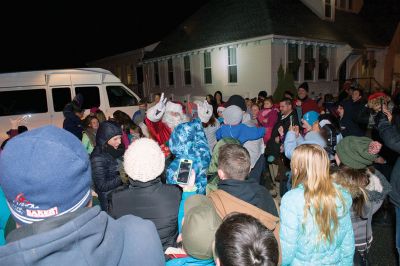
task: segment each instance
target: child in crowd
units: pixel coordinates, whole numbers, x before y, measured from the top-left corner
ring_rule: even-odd
[[[224,218],[223,222],[218,229],[215,236],[215,260],[217,266],[231,266],[254,265],[265,265],[267,266],[278,265],[279,253],[278,244],[272,232],[268,229],[257,219],[247,214],[239,213],[232,213]]]
[[[266,132],[263,139],[265,144],[268,142],[271,137],[272,131],[278,119],[278,111],[277,109],[273,107],[273,101],[272,97],[267,97],[264,101],[263,109],[259,112],[257,117],[258,121],[262,126],[266,128]]]
[[[238,139],[240,142],[242,144],[249,140],[255,140],[263,137],[265,133],[265,128],[261,127],[250,127],[242,123],[243,113],[242,109],[235,105],[231,105],[224,110],[223,115],[224,119],[224,123],[216,133],[217,140],[227,137]]]
[[[280,232],[282,255],[282,265],[352,265],[354,252],[354,237],[349,210],[352,204],[351,195],[343,188],[333,183],[329,170],[330,164],[326,151],[318,145],[312,144],[303,144],[296,148],[293,154],[291,162],[292,176],[292,189],[283,196],[280,208],[281,227]]]

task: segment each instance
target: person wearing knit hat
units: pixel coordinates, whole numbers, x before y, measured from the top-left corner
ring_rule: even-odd
[[[233,105],[240,107],[240,108],[244,113],[247,109],[245,100],[242,96],[238,95],[232,95],[225,104],[224,107],[226,108]]]
[[[351,207],[351,219],[354,231],[355,247],[354,265],[365,265],[368,250],[373,240],[372,233],[372,226],[371,224],[374,213],[378,211],[384,200],[391,189],[391,186],[384,175],[371,166],[377,157],[382,145],[378,142],[366,137],[347,136],[336,147],[337,152],[335,157],[339,167],[332,176],[335,182],[340,185],[351,193],[353,199],[353,203]]]
[[[351,168],[356,169],[362,169],[372,164],[373,164],[374,160],[378,158],[378,154],[382,145],[378,142],[374,141],[367,137],[363,137],[349,136],[344,138],[337,144],[336,149],[336,154],[339,159],[338,164],[340,163],[346,165]]]
[[[298,88],[298,98],[295,102],[296,109],[300,117],[304,114],[310,111],[314,111],[318,112],[320,111],[320,107],[318,105],[316,101],[308,97],[309,89],[308,84],[307,82],[303,82]]]
[[[184,208],[184,219],[182,219],[180,240],[182,240],[183,254],[185,257],[174,259],[167,262],[166,266],[187,265],[214,265],[213,254],[213,244],[215,237],[215,233],[219,227],[222,221],[215,209],[212,202],[204,195],[193,195],[183,202]],[[182,209],[180,209],[180,215],[182,215]]]
[[[227,137],[232,138],[239,140],[242,144],[250,140],[255,140],[259,139],[263,137],[266,129],[263,127],[250,127],[242,123],[243,115],[243,110],[239,106],[231,105],[225,109],[223,113],[224,121],[224,125],[221,126],[216,133],[217,140]]]
[[[163,257],[161,245],[154,226],[151,222],[132,216],[126,216],[122,219],[115,220],[110,217],[97,206],[91,208],[92,196],[90,187],[92,178],[89,157],[81,143],[76,137],[67,131],[53,126],[46,126],[29,131],[10,140],[0,158],[0,185],[6,197],[12,216],[17,224],[17,228],[9,233],[7,237],[8,245],[0,247],[0,265],[81,265],[83,261],[90,265],[132,265],[136,263],[140,265],[162,265]],[[145,243],[138,243],[141,239],[146,239]]]
[[[110,203],[109,213],[113,218],[118,218],[128,214],[132,214],[145,219],[151,220],[155,225],[159,234],[164,250],[168,247],[175,245],[178,234],[177,223],[178,211],[181,198],[181,191],[176,185],[162,184],[160,176],[163,172],[165,167],[165,157],[159,146],[154,140],[146,138],[142,138],[133,142],[126,151],[124,157],[124,168],[125,172],[129,177],[129,187],[114,191],[109,195]]]
[[[302,121],[301,119],[303,129],[307,132],[311,131],[315,123],[318,123],[319,114],[317,112],[313,111],[310,111],[306,113],[303,115]]]

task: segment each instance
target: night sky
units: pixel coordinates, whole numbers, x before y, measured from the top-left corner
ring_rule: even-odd
[[[107,56],[136,49],[160,40],[204,4],[208,0],[193,0],[182,2],[174,1],[146,1],[142,3],[135,1],[81,1],[77,2],[71,1],[20,1],[12,3],[2,4],[2,11],[0,17],[1,36],[0,63],[0,73],[8,72],[60,68],[85,67],[85,63]]]

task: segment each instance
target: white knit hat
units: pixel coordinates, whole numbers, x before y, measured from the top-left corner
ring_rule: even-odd
[[[125,153],[124,158],[124,168],[126,173],[131,179],[136,181],[147,182],[153,180],[157,177],[163,172],[165,165],[165,157],[159,146],[155,141],[148,138],[140,138],[132,143],[128,148]]]
[[[223,112],[224,123],[228,125],[236,125],[240,123],[241,123],[243,116],[243,112],[241,108],[235,105],[230,105],[232,106],[227,107]]]
[[[168,101],[166,104],[166,108],[165,111],[168,112],[175,112],[183,114],[182,106],[180,104],[171,102],[172,101]]]

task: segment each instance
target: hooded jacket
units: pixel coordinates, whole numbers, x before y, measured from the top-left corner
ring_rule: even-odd
[[[131,215],[125,216],[117,220],[113,219],[104,212],[100,211],[99,207],[83,208],[74,212],[47,219],[43,221],[24,226],[11,232],[8,237],[9,244],[0,248],[0,265],[72,265],[76,266],[85,265],[127,265],[134,266],[150,265],[159,266],[164,265],[164,258],[160,241],[153,223]]]
[[[120,177],[119,168],[120,162],[107,152],[106,147],[108,140],[117,135],[122,135],[122,130],[115,122],[106,121],[101,123],[96,135],[96,146],[92,153],[90,157],[91,158],[92,174],[95,190],[99,197],[100,204],[103,210],[107,211],[107,194],[114,189],[123,184]],[[122,155],[121,158],[122,161]]]
[[[114,190],[110,196],[111,200],[109,203],[109,212],[112,217],[118,218],[124,215],[131,214],[152,221],[156,227],[163,246],[164,250],[171,246],[175,246],[176,241],[178,234],[178,211],[181,198],[181,191],[177,186],[162,184],[160,178],[155,179],[147,182],[144,182],[129,180],[130,184],[128,188]]]
[[[340,186],[335,185],[336,189],[340,192],[344,200],[344,204],[339,198],[336,199],[338,219],[338,227],[332,243],[326,242],[318,242],[319,230],[317,225],[309,212],[306,221],[303,222],[305,201],[304,196],[304,185],[299,185],[298,187],[287,192],[282,199],[280,209],[281,226],[280,229],[280,236],[282,252],[282,265],[353,265],[354,247],[354,237],[350,214],[350,210],[352,203],[352,199],[350,194]]]
[[[79,117],[75,115],[74,111],[73,113],[73,108],[72,104],[74,103],[68,103],[63,110],[63,114],[65,118],[63,122],[63,128],[73,134],[80,140],[82,140],[83,128],[82,122],[81,121]]]
[[[275,203],[272,197],[268,191],[264,187],[259,185],[256,180],[243,180],[228,179],[224,180],[219,180],[218,188],[228,193],[233,196],[253,205],[275,216],[278,216],[278,214]]]

